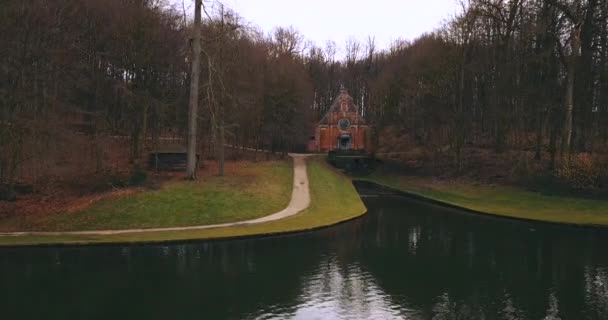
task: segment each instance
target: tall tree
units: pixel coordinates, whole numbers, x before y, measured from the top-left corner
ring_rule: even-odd
[[[197,161],[197,144],[196,142],[197,134],[199,91],[200,66],[201,44],[201,12],[202,0],[195,0],[195,13],[192,34],[192,48],[191,65],[190,92],[188,118],[188,135],[187,158],[186,178],[192,180],[196,179]]]

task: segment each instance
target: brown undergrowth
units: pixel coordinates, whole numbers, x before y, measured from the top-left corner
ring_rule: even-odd
[[[151,189],[157,189],[169,182],[182,180],[185,174],[180,171],[172,171],[156,173],[147,170],[148,179],[142,186],[113,187],[108,176],[104,175],[75,178],[74,180],[50,180],[44,184],[39,184],[34,193],[19,195],[18,200],[13,202],[0,201],[0,218],[16,215],[47,215],[79,211],[100,200],[110,198],[119,197]],[[239,174],[244,176],[256,174],[246,164],[251,161],[245,160],[230,160],[225,163],[225,175]],[[218,173],[218,165],[216,161],[206,159],[196,173],[201,180]],[[126,171],[119,173],[123,176],[127,175]],[[117,174],[115,170],[113,174]]]
[[[493,185],[508,185],[546,192],[596,198],[608,195],[608,148],[594,147],[595,153],[574,153],[570,158],[570,166],[566,169],[560,162],[559,152],[556,156],[555,167],[551,166],[551,156],[546,148],[541,150],[541,160],[535,159],[535,140],[533,135],[510,135],[507,149],[499,153],[493,149],[491,138],[480,135],[474,141],[470,141],[462,148],[462,169],[457,171],[454,150],[449,144],[436,142],[431,136],[418,136],[406,130],[389,127],[381,131],[377,153],[377,157],[384,163],[383,167],[390,172],[403,175],[424,177],[439,181],[458,181],[467,183]],[[436,140],[449,141],[447,136]],[[435,136],[441,136],[436,131]]]

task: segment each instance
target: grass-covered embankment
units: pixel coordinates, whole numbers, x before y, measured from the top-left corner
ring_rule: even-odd
[[[293,216],[278,220],[260,224],[244,225],[211,229],[178,231],[147,232],[106,235],[68,235],[46,236],[33,235],[15,236],[0,236],[0,245],[54,244],[85,243],[142,242],[201,239],[223,238],[308,230],[334,224],[360,216],[365,212],[365,207],[360,199],[349,178],[335,171],[319,158],[309,158],[307,168],[309,180],[311,199],[309,208]],[[286,188],[289,193],[292,188]],[[274,210],[266,213],[273,214]]]
[[[400,176],[387,173],[377,172],[363,179],[403,191],[419,195],[441,202],[484,213],[515,218],[581,225],[598,226],[608,226],[608,200],[598,200],[545,194],[512,186],[490,185],[464,181],[438,181],[432,178],[413,176]]]
[[[224,176],[211,175],[202,177],[199,181],[188,181],[180,180],[168,182],[158,190],[146,191],[124,196],[102,199],[81,210],[51,215],[16,215],[0,220],[0,231],[69,231],[129,229],[133,228],[174,227],[223,223],[257,218],[282,209],[290,202],[293,174],[291,160],[253,163],[246,162],[234,167]]]

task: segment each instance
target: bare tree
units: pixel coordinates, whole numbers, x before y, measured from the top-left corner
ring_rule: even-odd
[[[346,41],[345,45],[346,55],[346,60],[347,66],[349,66],[353,64],[358,60],[360,53],[361,49],[361,45],[359,41],[357,39],[353,37],[349,37]]]
[[[568,165],[571,151],[571,143],[573,131],[573,115],[575,100],[575,79],[580,76],[577,73],[577,69],[580,63],[581,49],[581,39],[582,31],[585,26],[585,22],[590,23],[589,19],[584,19],[595,10],[597,4],[597,0],[590,0],[584,1],[580,0],[572,1],[545,0],[551,5],[557,8],[561,14],[562,21],[567,24],[568,36],[564,37],[556,33],[555,38],[560,58],[566,70],[566,91],[564,99],[564,121],[562,133],[561,156],[563,165]],[[563,41],[569,42],[570,48],[568,53],[567,45],[562,44]]]
[[[293,27],[291,26],[287,28],[279,27],[274,30],[273,37],[274,42],[277,54],[284,54],[295,55],[303,53],[306,48],[306,43],[304,40],[304,36],[298,31]]]
[[[197,146],[196,141],[197,133],[199,88],[200,68],[201,39],[201,4],[202,0],[195,0],[195,14],[192,34],[192,46],[190,90],[188,121],[188,135],[187,158],[186,178],[192,180],[196,179],[197,159]]]

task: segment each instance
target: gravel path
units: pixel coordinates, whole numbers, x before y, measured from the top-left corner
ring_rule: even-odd
[[[106,235],[130,233],[156,232],[163,231],[179,231],[196,230],[216,228],[262,223],[285,218],[294,215],[308,207],[310,203],[309,183],[306,168],[306,154],[288,154],[294,159],[294,179],[291,199],[287,207],[281,211],[270,215],[255,219],[228,223],[182,227],[151,228],[141,229],[100,230],[80,231],[50,232],[16,232],[0,233],[0,236],[10,236],[33,235],[49,236],[74,235]]]

